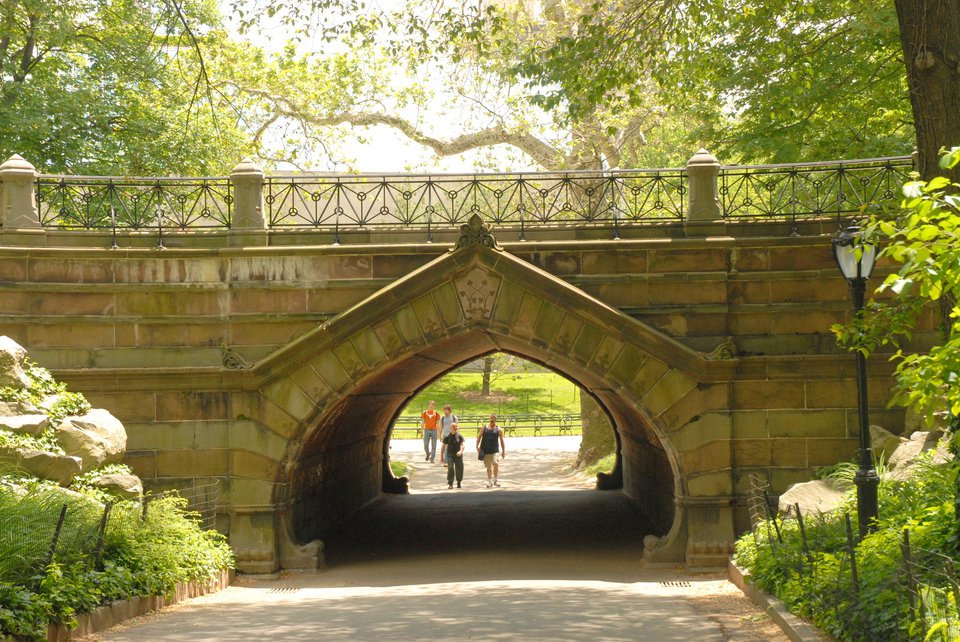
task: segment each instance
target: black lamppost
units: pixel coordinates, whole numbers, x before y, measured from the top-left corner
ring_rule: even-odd
[[[878,508],[878,492],[879,478],[873,464],[872,450],[870,446],[866,370],[866,358],[862,351],[856,350],[856,357],[859,421],[859,468],[854,477],[857,493],[859,531],[861,539],[868,533],[877,530]],[[850,285],[855,315],[859,318],[863,314],[866,285],[867,280],[873,268],[876,255],[876,247],[864,241],[859,228],[854,226],[841,231],[833,240],[833,254],[839,269]]]

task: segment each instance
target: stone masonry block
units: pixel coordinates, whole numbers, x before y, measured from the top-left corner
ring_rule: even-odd
[[[736,439],[765,439],[770,437],[767,422],[767,412],[762,410],[754,410],[750,411],[738,411],[730,413]]]
[[[612,366],[624,345],[622,341],[607,335],[602,338],[598,347],[593,357],[590,367],[602,374],[607,372]]]
[[[28,344],[32,347],[64,347],[85,346],[90,348],[111,347],[115,346],[115,326],[111,323],[45,323],[41,324],[29,324],[28,329]]]
[[[588,363],[596,352],[601,341],[605,334],[602,329],[590,323],[585,322],[574,344],[572,355],[582,363]]]
[[[221,314],[220,290],[202,290],[185,288],[178,290],[167,290],[125,291],[116,295],[116,314],[165,317],[174,316],[194,316],[217,315]],[[285,307],[273,311],[288,311]],[[234,312],[238,311],[235,307]]]
[[[650,273],[663,272],[687,272],[726,271],[727,267],[727,250],[718,248],[710,250],[699,247],[687,249],[653,250],[648,253],[648,264]]]
[[[513,327],[514,321],[525,293],[522,287],[508,280],[503,280],[495,302],[492,319],[494,323],[505,327],[509,329]]]
[[[827,333],[832,325],[842,320],[836,313],[822,308],[813,310],[806,308],[787,311],[771,315],[771,331],[776,335],[799,334]]]
[[[646,354],[630,344],[624,344],[621,350],[614,361],[609,371],[609,376],[614,380],[624,386],[636,377],[637,373],[643,366],[647,358]]]
[[[728,496],[732,494],[732,479],[730,469],[705,472],[684,476],[685,485],[688,494],[692,497]]]
[[[156,478],[157,474],[157,455],[155,451],[139,451],[129,450],[125,453],[123,462],[130,467],[134,474],[144,480],[152,480]]]
[[[651,414],[658,416],[667,409],[676,404],[692,390],[696,387],[696,382],[677,370],[671,369],[652,386],[642,399],[643,404]]]
[[[157,452],[157,478],[187,478],[224,475],[229,474],[229,450],[225,449],[213,450],[202,450],[191,449],[187,450],[166,450]]]
[[[135,422],[149,422],[156,419],[156,409],[155,394],[151,392],[133,391],[126,391],[122,393],[83,391],[86,397],[93,407],[107,408],[124,424]],[[71,390],[79,390],[79,382],[68,381]]]
[[[156,398],[157,416],[157,421],[192,420],[221,420],[230,418],[230,393],[213,391],[205,392],[174,391],[158,393]]]
[[[773,447],[776,441],[769,439],[739,439],[733,441],[734,451],[734,464],[739,469],[743,467],[765,467],[770,466],[773,460]]]
[[[771,302],[770,282],[765,280],[761,281],[740,279],[727,282],[729,301],[732,304],[767,304]]]
[[[311,360],[310,365],[330,390],[339,391],[347,388],[352,383],[352,379],[337,358],[333,351],[328,350],[321,353]]]
[[[28,259],[24,256],[11,256],[0,254],[0,283],[5,282],[10,282],[17,283],[27,281],[28,267]]]
[[[399,333],[405,345],[409,347],[418,346],[423,343],[423,339],[417,319],[415,311],[409,306],[405,306],[398,309],[391,317],[395,326]]]
[[[346,255],[344,256],[334,256],[329,258],[329,269],[332,278],[339,279],[368,279],[373,277],[373,262],[372,257],[361,255]]]
[[[433,290],[431,293],[442,323],[447,328],[453,328],[462,325],[464,319],[455,287],[450,281]]]
[[[372,367],[386,362],[388,359],[386,352],[378,339],[375,331],[368,327],[361,330],[352,336],[350,340],[354,348],[368,367]]]
[[[308,364],[299,368],[288,375],[306,395],[316,402],[317,400],[326,398],[330,394],[331,390],[311,366]]]
[[[534,342],[543,347],[548,346],[553,339],[564,317],[564,310],[560,307],[548,301],[544,301],[533,329]]]
[[[279,475],[279,462],[259,453],[234,449],[231,453],[230,467],[232,476],[234,477],[272,481],[277,480]]]
[[[843,410],[826,409],[825,410],[785,411],[770,410],[768,414],[768,424],[770,438],[804,437],[846,438],[846,416]]]
[[[275,289],[248,287],[250,288],[232,289],[229,294],[229,309],[232,314],[268,314],[287,313],[302,314],[307,311],[307,299],[308,295],[305,290],[283,289]]]
[[[682,451],[694,449],[712,441],[721,440],[728,440],[732,438],[732,432],[730,418],[720,414],[707,414],[674,430],[669,438],[676,448]]]
[[[56,258],[58,259],[38,258],[30,261],[29,279],[34,282],[53,283],[112,283],[114,279],[114,262],[110,260],[80,259]]]
[[[679,465],[684,474],[695,474],[701,471],[711,471],[730,468],[733,464],[732,455],[732,442],[728,440],[718,440],[709,442],[698,447],[682,452],[679,457]]]
[[[807,465],[812,466],[831,466],[842,461],[852,461],[857,457],[858,441],[856,437],[843,439],[806,439]]]
[[[635,396],[636,399],[641,399],[651,388],[668,370],[668,366],[657,359],[651,357],[644,361],[641,367],[639,367],[632,381],[630,381],[627,387]]]
[[[361,376],[367,368],[360,354],[350,341],[337,344],[333,348],[333,352],[351,379],[355,380]]]
[[[856,405],[857,393],[857,385],[855,380],[813,380],[805,382],[806,390],[806,406],[812,408],[849,408]]]
[[[428,339],[435,339],[443,335],[444,331],[444,326],[436,309],[431,295],[427,294],[413,301],[411,305],[424,336]]]
[[[563,317],[558,329],[553,338],[550,351],[562,355],[568,354],[572,348],[583,326],[583,322],[575,317],[568,314]]]
[[[738,381],[733,384],[732,403],[732,408],[737,410],[750,409],[788,409],[804,407],[804,387],[802,381]]]
[[[511,334],[524,337],[530,337],[534,335],[534,330],[543,302],[541,298],[526,291],[522,298],[513,326],[511,330]]]
[[[291,379],[286,377],[273,383],[262,389],[262,394],[274,402],[295,419],[301,422],[312,416],[315,410],[315,402]]]
[[[288,440],[269,430],[259,423],[249,420],[233,421],[228,427],[229,446],[235,450],[244,450],[261,454],[273,460],[280,461],[284,456],[289,446]]]
[[[697,280],[660,279],[649,282],[649,305],[683,305],[706,304],[725,304],[727,300],[727,289],[726,282],[718,279],[712,280]]]
[[[174,449],[185,449],[194,447],[195,428],[196,422],[182,421],[175,422],[125,423],[125,427],[127,434],[127,451],[138,451]]]
[[[402,337],[390,318],[374,325],[373,330],[389,359],[395,359],[403,353],[405,348],[405,344]]]
[[[647,260],[649,252],[644,250],[622,251],[596,250],[583,252],[581,261],[583,274],[643,274],[648,271]]]
[[[230,506],[268,505],[273,503],[275,484],[269,481],[253,479],[238,478],[231,480],[227,499]]]
[[[775,440],[775,445],[772,450],[773,465],[777,467],[808,467],[808,462],[805,441],[800,439],[781,438]]]
[[[333,316],[355,305],[375,293],[378,289],[375,284],[371,283],[365,287],[332,287],[312,289],[307,290],[306,307],[306,312],[313,314],[328,315]]]
[[[702,383],[698,384],[682,397],[678,398],[677,403],[673,404],[660,415],[660,421],[665,425],[670,427],[681,426],[708,412],[726,410],[729,406],[729,384],[710,384]]]

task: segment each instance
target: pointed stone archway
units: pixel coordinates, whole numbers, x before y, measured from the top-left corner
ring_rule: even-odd
[[[233,490],[233,511],[230,536],[242,569],[256,571],[312,566],[323,560],[320,550],[325,533],[395,483],[387,465],[388,430],[393,419],[418,389],[464,362],[494,351],[505,351],[544,364],[579,384],[593,395],[609,415],[619,438],[623,489],[655,529],[645,541],[647,562],[711,566],[724,564],[734,539],[731,434],[729,395],[737,360],[713,361],[555,277],[499,249],[487,226],[476,216],[463,230],[455,249],[407,275],[294,342],[259,366],[259,385],[246,416],[286,442],[278,461],[263,466],[263,479]]]

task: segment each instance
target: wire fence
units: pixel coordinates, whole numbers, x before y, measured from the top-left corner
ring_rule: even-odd
[[[798,504],[793,505],[790,518],[781,520],[764,487],[757,492],[756,486],[749,505],[754,526],[752,533],[756,547],[768,546],[776,569],[765,568],[764,574],[777,573],[779,586],[790,586],[786,601],[802,602],[805,613],[834,635],[841,631],[843,639],[864,640],[944,642],[960,640],[960,615],[957,604],[960,588],[955,560],[944,552],[917,547],[911,543],[911,531],[908,527],[867,549],[857,546],[849,514],[802,513]]]
[[[165,497],[180,497],[186,500],[187,515],[195,520],[202,529],[214,529],[219,493],[219,480],[195,479],[181,487],[145,497],[141,503],[125,502],[100,504],[93,501],[72,501],[65,504],[61,496],[54,494],[39,497],[19,498],[25,508],[18,509],[16,496],[4,500],[5,510],[0,511],[0,582],[15,584],[30,580],[40,582],[44,569],[54,562],[66,566],[102,570],[104,548],[112,533],[121,529],[144,527],[149,517],[151,504]]]

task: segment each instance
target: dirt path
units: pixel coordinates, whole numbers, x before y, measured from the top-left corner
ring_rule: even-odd
[[[275,580],[243,578],[227,590],[188,602],[89,639],[108,641],[283,640],[608,640],[773,642],[789,638],[720,574],[692,575],[677,569],[650,569],[641,567],[643,523],[621,493],[592,491],[592,482],[568,468],[578,440],[567,438],[510,439],[499,488],[487,489],[480,461],[468,461],[464,489],[447,490],[444,467],[423,462],[422,446],[415,442],[394,442],[391,458],[408,460],[413,466],[411,495],[386,497],[361,512],[327,542],[329,568],[320,574],[290,574]]]

